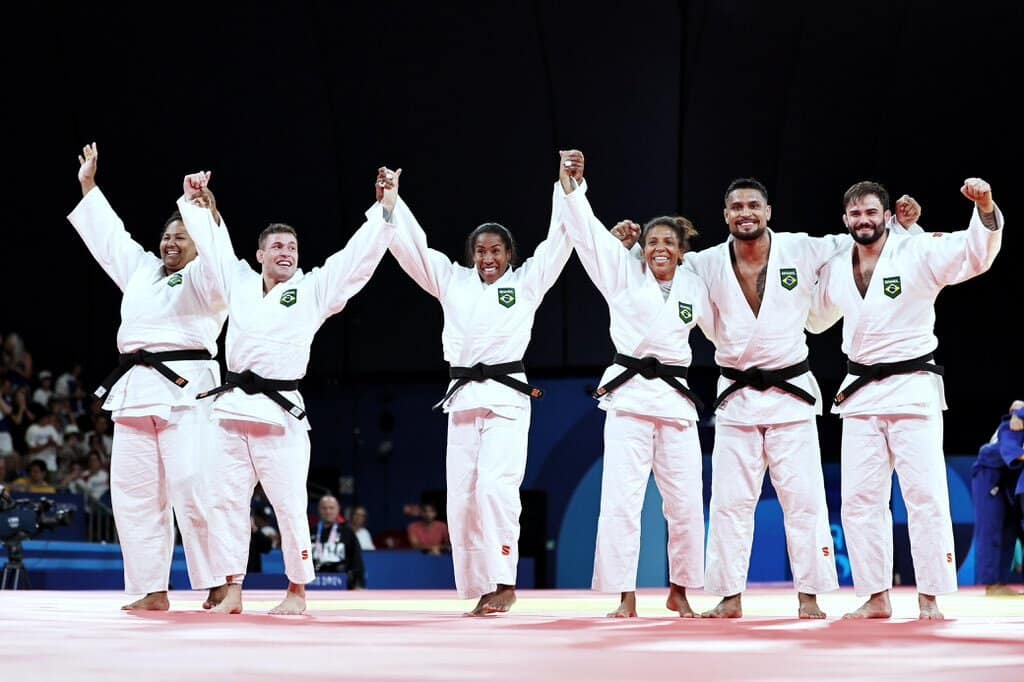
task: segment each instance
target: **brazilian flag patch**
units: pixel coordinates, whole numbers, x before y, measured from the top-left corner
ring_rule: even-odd
[[[510,309],[516,302],[516,294],[514,288],[498,288],[498,302],[503,306]]]
[[[282,306],[286,307],[290,307],[297,302],[297,289],[289,289],[282,293],[279,301]]]
[[[692,304],[680,302],[678,304],[678,313],[681,320],[685,323],[690,323],[693,319],[693,315]]]
[[[897,298],[902,292],[901,279],[898,275],[894,277],[886,277],[883,281],[883,291],[886,296],[892,299]]]
[[[780,276],[780,282],[783,288],[790,291],[797,287],[798,283],[798,274],[796,268],[781,268],[779,272]]]
[[[175,273],[168,279],[167,284],[169,287],[173,287],[177,286],[181,284],[183,280],[181,273]]]

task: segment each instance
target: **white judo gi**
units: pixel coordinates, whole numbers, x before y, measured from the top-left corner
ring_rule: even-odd
[[[201,253],[215,252],[219,286],[229,301],[229,321],[225,347],[228,372],[250,371],[263,378],[286,381],[299,379],[305,374],[314,335],[328,317],[341,311],[349,300],[367,283],[391,241],[395,228],[384,221],[382,205],[376,204],[366,212],[366,222],[355,232],[345,247],[307,274],[300,270],[265,294],[262,274],[253,270],[247,262],[236,258],[225,226],[216,226],[209,210],[191,205],[182,197],[177,204]],[[218,422],[216,487],[212,485],[211,532],[217,566],[235,582],[240,582],[246,571],[250,533],[250,501],[256,482],[260,481],[278,520],[286,575],[293,584],[306,584],[315,578],[311,552],[306,483],[310,454],[308,418],[298,419],[262,393],[248,394],[238,388],[215,395],[211,411]],[[296,389],[280,393],[298,408],[304,409],[303,397]]]
[[[668,525],[668,555],[670,583],[694,588],[703,586],[704,552],[704,523],[702,493],[702,454],[697,431],[698,415],[693,402],[663,380],[636,375],[600,398],[599,407],[607,412],[604,436],[604,454],[600,509],[592,585],[595,590],[614,593],[635,591],[640,546],[642,505],[652,469],[664,502],[662,509]],[[638,359],[652,357],[663,364],[688,367],[693,359],[688,337],[693,326],[699,322],[710,336],[712,308],[704,282],[689,270],[678,267],[667,298],[646,264],[630,255],[593,214],[585,195],[576,190],[565,197],[564,225],[587,273],[609,305],[611,336],[617,353]],[[624,372],[627,367],[613,363],[601,376],[601,387]]]
[[[497,585],[515,585],[518,559],[519,519],[521,508],[519,489],[525,474],[528,432],[531,412],[530,397],[490,379],[470,382],[457,390],[442,406],[449,417],[446,460],[447,514],[457,590],[461,598],[476,598],[496,590]],[[442,339],[444,358],[452,367],[471,367],[479,363],[490,365],[521,361],[530,340],[535,313],[548,289],[555,283],[573,249],[556,216],[559,205],[553,195],[551,221],[546,239],[537,247],[535,254],[515,270],[510,266],[495,283],[485,285],[475,267],[462,266],[428,247],[425,233],[405,203],[399,198],[392,220],[399,226],[390,248],[396,259],[413,280],[441,302],[444,316]],[[525,383],[525,374],[517,373],[509,376]]]
[[[181,388],[150,367],[135,365],[110,388],[103,405],[115,421],[111,460],[111,499],[124,561],[125,588],[128,593],[145,594],[167,590],[175,539],[174,520],[176,516],[185,552],[192,589],[207,589],[223,583],[225,576],[212,568],[203,485],[205,466],[213,455],[208,429],[209,421],[207,407],[195,404],[195,395],[220,383],[219,368],[216,360],[169,361],[166,366],[189,382]],[[211,284],[215,274],[206,258],[197,257],[178,272],[168,276],[160,258],[148,252],[131,237],[99,188],[92,188],[68,217],[95,258],[123,293],[117,343],[120,353],[144,351],[205,350],[216,356],[218,336],[227,314],[226,301]]]
[[[857,595],[870,595],[890,589],[893,583],[893,539],[890,506],[892,472],[895,468],[907,507],[910,542],[918,592],[933,595],[955,592],[957,574],[943,449],[942,411],[946,409],[942,377],[933,373],[923,371],[892,376],[866,384],[831,410],[842,417],[842,518]],[[842,350],[852,362],[867,365],[905,361],[933,353],[939,344],[934,332],[936,297],[943,287],[969,279],[988,270],[1001,246],[1003,217],[996,208],[998,231],[987,230],[976,209],[967,230],[952,233],[898,234],[890,231],[874,270],[866,295],[862,297],[853,278],[853,241],[835,255],[822,270],[815,313],[808,328],[821,332],[844,315]],[[840,396],[857,377],[849,374],[840,386]]]
[[[754,513],[761,492],[764,473],[767,468],[784,514],[787,549],[797,592],[815,594],[839,588],[828,515],[815,416],[821,414],[821,392],[813,375],[808,371],[788,381],[814,398],[814,405],[775,387],[760,391],[748,386],[736,390],[717,407],[716,417],[705,590],[728,597],[745,591],[754,529]],[[715,361],[721,367],[742,370],[757,368],[776,370],[806,361],[808,353],[804,329],[813,299],[817,271],[840,245],[851,240],[848,236],[811,237],[804,233],[769,232],[771,241],[763,300],[756,317],[743,293],[731,260],[732,235],[723,244],[685,256],[683,268],[692,268],[707,285],[714,310]],[[719,395],[734,382],[722,376],[717,383]]]

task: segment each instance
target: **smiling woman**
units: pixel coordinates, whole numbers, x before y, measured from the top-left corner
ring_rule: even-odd
[[[123,607],[130,610],[168,610],[167,590],[173,546],[175,516],[182,537],[192,589],[210,589],[209,604],[221,598],[216,588],[225,583],[224,575],[215,575],[208,562],[205,512],[199,487],[199,449],[208,419],[205,408],[196,406],[195,394],[219,384],[219,365],[213,358],[228,309],[222,300],[207,295],[210,273],[177,212],[164,225],[158,257],[134,241],[96,183],[98,149],[95,143],[83,147],[78,175],[84,197],[68,217],[98,263],[124,293],[121,308],[122,319],[117,335],[120,363],[96,392],[114,419],[110,478],[111,498],[124,561],[126,592],[145,596]]]
[[[179,212],[175,211],[165,223],[160,245],[160,254],[165,270],[168,275],[176,273],[182,269],[197,256],[197,250],[183,223]]]
[[[521,267],[515,268],[516,248],[511,233],[498,223],[485,223],[474,229],[467,238],[465,267],[427,246],[426,234],[404,202],[397,197],[400,170],[379,169],[378,191],[394,198],[397,232],[390,248],[401,266],[422,288],[440,301],[446,318],[442,340],[451,380],[446,396],[435,406],[449,414],[446,467],[448,493],[447,515],[453,555],[456,586],[460,596],[479,600],[471,616],[508,611],[516,601],[515,589],[518,552],[520,502],[519,487],[524,477],[532,398],[542,397],[543,391],[526,383],[523,360],[538,305],[560,274],[573,249],[560,223],[557,199],[563,189],[555,184],[548,236]],[[560,153],[559,172],[567,183],[583,181],[583,154],[574,150]]]

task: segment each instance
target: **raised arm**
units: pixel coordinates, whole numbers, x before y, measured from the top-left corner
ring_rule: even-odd
[[[80,165],[78,177],[84,197],[67,217],[81,237],[94,258],[120,289],[124,290],[132,274],[144,263],[158,260],[132,238],[98,186],[95,181],[98,164],[98,148],[95,142],[85,146],[78,158]]]
[[[392,212],[391,221],[397,227],[389,248],[403,270],[422,288],[430,294],[440,299],[458,266],[443,254],[428,247],[426,234],[407,205],[398,195],[398,182],[402,169],[392,172],[385,168],[381,168],[378,175],[379,201],[385,202]]]
[[[362,289],[369,280],[392,241],[396,231],[395,225],[385,218],[385,205],[378,201],[365,212],[366,221],[353,235],[343,249],[329,257],[322,268],[314,270],[310,275],[315,278],[316,295],[324,318],[340,311],[352,297]],[[394,213],[389,211],[393,218]]]
[[[563,204],[561,212],[562,223],[588,275],[602,294],[607,298],[627,285],[629,267],[639,268],[643,266],[622,247],[622,242],[611,234],[595,215],[584,192],[571,186],[566,194],[566,183],[560,180],[560,187],[555,190]]]
[[[974,203],[974,210],[968,228],[951,234],[933,233],[916,237],[921,248],[920,253],[925,265],[937,283],[942,286],[959,283],[987,271],[991,266],[1001,247],[1003,219],[1002,215],[992,198],[991,185],[980,178],[968,178],[961,188],[961,193]]]
[[[248,269],[249,265],[236,257],[226,224],[217,208],[215,198],[208,186],[210,175],[209,171],[186,175],[183,182],[183,194],[177,202],[179,212],[199,255],[196,265],[200,281],[206,290],[227,300],[235,273],[240,269]]]
[[[521,267],[523,273],[525,286],[532,289],[538,297],[544,295],[557,279],[571,255],[573,246],[566,231],[562,226],[561,212],[564,207],[560,199],[566,189],[574,185],[580,185],[573,193],[586,193],[586,185],[583,181],[584,159],[582,152],[576,150],[560,151],[560,187],[555,187],[552,196],[551,216],[546,237],[537,247],[533,256],[525,261]]]

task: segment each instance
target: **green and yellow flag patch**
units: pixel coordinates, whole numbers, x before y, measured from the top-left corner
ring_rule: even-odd
[[[511,308],[516,302],[516,294],[514,288],[498,288],[498,300],[501,305],[507,308]]]
[[[887,297],[894,299],[898,297],[902,292],[901,279],[898,275],[894,277],[886,277],[883,281],[883,291]]]

